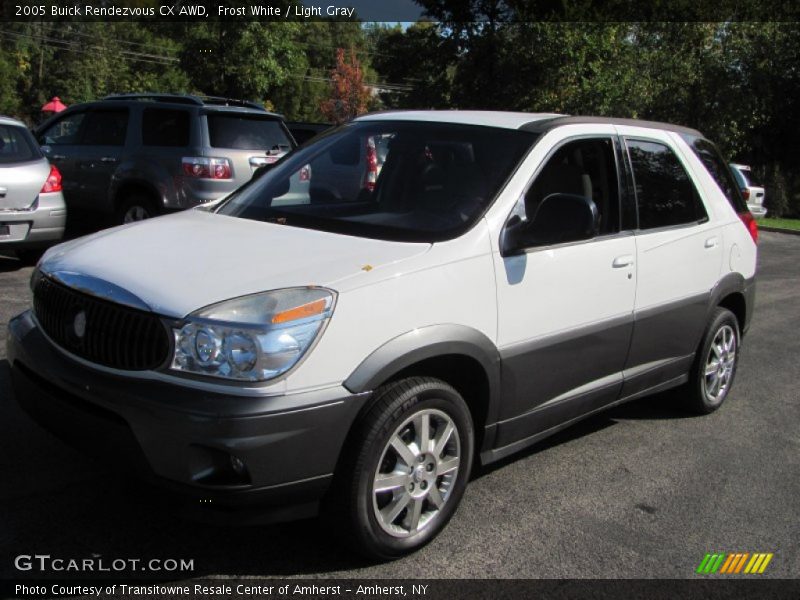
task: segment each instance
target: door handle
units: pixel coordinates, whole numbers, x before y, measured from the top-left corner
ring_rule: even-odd
[[[119,160],[115,157],[102,157],[101,156],[100,161],[104,163],[115,163]]]
[[[716,247],[718,243],[718,238],[716,237],[711,237],[713,238],[706,239],[705,242],[704,246],[706,249],[710,249]]]
[[[632,265],[634,261],[633,255],[623,255],[618,257],[613,260],[612,265],[613,268],[622,268],[627,267]]]
[[[0,188],[0,198],[2,198],[6,196],[7,192],[7,188]]]
[[[50,157],[53,160],[62,160],[66,158],[66,156],[65,155],[55,154]]]

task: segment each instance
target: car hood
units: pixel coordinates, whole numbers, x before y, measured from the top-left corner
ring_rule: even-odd
[[[307,285],[325,286],[341,291],[343,286],[361,284],[357,277],[375,277],[380,269],[428,251],[430,244],[392,242],[361,238],[242,219],[194,210],[110,229],[51,248],[42,259],[39,269],[67,283],[90,280],[106,285],[104,292],[111,298],[132,305],[137,303],[124,300],[132,295],[154,311],[165,316],[183,317],[200,308],[232,298],[268,290]]]

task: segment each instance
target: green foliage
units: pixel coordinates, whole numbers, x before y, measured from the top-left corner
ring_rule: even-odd
[[[191,92],[258,100],[293,120],[324,121],[320,108],[331,96],[331,74],[338,49],[354,49],[366,86],[376,86],[368,108],[476,108],[605,115],[663,120],[695,127],[714,140],[731,159],[749,164],[765,182],[770,215],[800,214],[800,28],[793,22],[585,22],[601,5],[595,0],[565,3],[560,0],[417,0],[438,23],[422,22],[406,27],[336,21],[276,23],[226,20],[188,23],[162,22],[146,24],[127,22],[90,23],[6,22],[0,28],[0,113],[14,115],[34,124],[42,118],[39,107],[56,94],[67,104],[95,99],[109,93],[138,91]],[[563,22],[533,22],[529,17],[530,7],[548,11]],[[742,10],[753,10],[756,4],[744,2]]]

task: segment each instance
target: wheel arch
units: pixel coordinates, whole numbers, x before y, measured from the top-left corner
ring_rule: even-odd
[[[747,280],[739,273],[728,273],[718,283],[711,292],[711,298],[709,304],[709,318],[714,308],[720,306],[731,311],[738,321],[741,335],[745,333],[748,328],[752,315],[755,284],[753,280]]]
[[[344,382],[344,386],[352,392],[357,393],[373,390],[389,382],[414,375],[420,375],[436,377],[451,385],[461,394],[471,411],[475,428],[476,440],[476,450],[481,451],[493,443],[494,427],[499,409],[500,387],[500,355],[494,343],[481,332],[466,326],[446,324],[430,326],[408,332],[394,338],[377,349],[362,362]]]
[[[145,180],[136,178],[128,178],[115,183],[112,192],[113,204],[115,211],[125,199],[132,194],[138,192],[144,193],[152,199],[155,205],[155,208],[160,210],[163,204],[163,196],[153,184]]]

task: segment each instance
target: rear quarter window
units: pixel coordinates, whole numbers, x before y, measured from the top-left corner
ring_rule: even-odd
[[[26,162],[39,159],[42,157],[41,153],[33,137],[28,130],[20,126],[0,124],[0,164],[9,164]]]
[[[719,151],[713,143],[705,139],[691,136],[682,136],[689,146],[705,167],[737,214],[748,210],[746,203],[742,197],[740,191],[741,183],[737,184],[732,170]]]
[[[207,115],[209,142],[212,147],[243,150],[260,150],[265,151],[275,149],[290,150],[292,146],[291,142],[279,120],[255,115],[229,114],[217,113]]]

